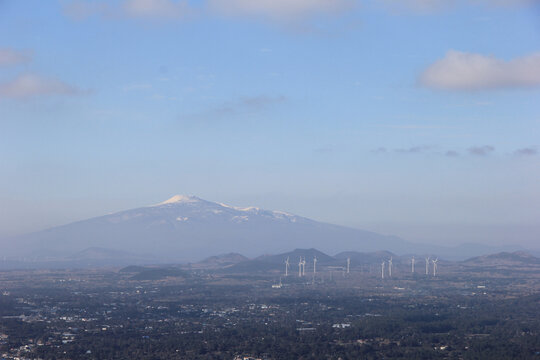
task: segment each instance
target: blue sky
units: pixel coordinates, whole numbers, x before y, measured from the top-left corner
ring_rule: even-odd
[[[536,248],[540,207],[540,35],[540,6],[528,0],[378,0],[207,0],[184,2],[166,0],[76,1],[0,1],[0,238],[124,209],[156,203],[178,193],[193,194],[209,200],[283,210],[324,221],[399,235],[413,241],[443,243],[479,242],[496,244],[513,243]]]

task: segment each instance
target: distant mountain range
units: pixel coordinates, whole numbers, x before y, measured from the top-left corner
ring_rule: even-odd
[[[91,247],[111,249],[175,261],[191,261],[219,253],[240,252],[248,256],[254,256],[261,253],[278,253],[294,247],[316,247],[328,252],[344,251],[350,249],[369,251],[383,248],[404,251],[409,247],[408,243],[398,237],[382,235],[372,232],[319,222],[280,211],[270,211],[254,207],[240,208],[208,201],[192,196],[177,195],[159,204],[120,212],[77,222],[18,237],[11,242],[13,246],[11,252],[30,257],[46,258],[66,257]]]
[[[266,255],[244,260],[236,254],[235,258],[237,262],[220,267],[206,267],[205,261],[199,262],[195,268],[229,273],[248,274],[254,274],[272,271],[284,272],[285,266],[285,261],[289,260],[289,273],[294,274],[298,273],[300,259],[306,260],[305,267],[306,273],[312,273],[315,257],[317,261],[317,269],[322,270],[334,269],[340,271],[345,270],[349,258],[351,271],[368,271],[368,269],[379,269],[381,263],[385,261],[386,267],[391,258],[395,269],[410,269],[412,256],[408,255],[400,256],[387,251],[365,252],[348,251],[331,256],[316,249],[296,249],[292,251],[275,255]],[[439,265],[447,267],[465,267],[469,268],[482,267],[512,266],[517,267],[533,265],[540,266],[540,259],[528,253],[519,251],[511,253],[505,252],[470,258],[463,261],[447,261],[439,259]],[[425,258],[417,255],[416,259],[419,272],[424,268]],[[431,257],[432,260],[438,257]]]
[[[533,264],[540,265],[540,259],[528,253],[521,251],[516,252],[503,252],[475,257],[466,260],[464,263],[468,265],[477,266],[491,266],[512,265],[517,264],[522,265]]]
[[[123,265],[128,264],[193,262],[217,254],[240,253],[251,258],[262,253],[272,254],[282,253],[292,248],[316,248],[326,253],[334,254],[346,251],[369,252],[387,250],[397,254],[436,254],[447,259],[457,259],[504,250],[481,245],[471,244],[450,248],[408,242],[395,236],[384,235],[368,231],[324,223],[281,211],[264,210],[256,207],[241,208],[204,200],[194,196],[177,195],[159,204],[119,212],[48,229],[10,239],[2,250],[4,255],[11,259],[25,259],[25,262],[39,263],[44,261],[66,263]],[[235,263],[223,258],[216,257],[206,260],[218,267]],[[270,256],[261,260],[269,263],[273,262]],[[347,254],[337,254],[337,258],[347,257]]]
[[[341,272],[345,271],[347,267],[347,259],[350,259],[350,271],[378,272],[382,261],[388,266],[388,261],[392,258],[395,271],[408,273],[411,266],[411,256],[399,256],[386,251],[381,251],[365,253],[357,252],[344,252],[335,256],[331,256],[311,247],[310,249],[296,249],[292,251],[275,255],[264,255],[249,259],[239,254],[234,253],[211,257],[199,262],[191,264],[140,266],[129,266],[120,270],[121,273],[131,274],[131,280],[157,280],[169,277],[189,277],[190,271],[207,271],[211,273],[253,275],[258,276],[269,273],[278,274],[284,274],[287,261],[289,263],[288,274],[294,276],[299,273],[301,261],[305,261],[304,269],[306,274],[313,274],[314,261],[316,257],[318,272],[336,271]],[[460,262],[444,261],[438,263],[447,270],[454,271],[458,269],[493,269],[490,271],[511,267],[515,269],[532,266],[540,266],[540,259],[523,252],[503,252],[484,256],[471,258]],[[424,259],[417,255],[417,273],[422,274],[424,267]]]

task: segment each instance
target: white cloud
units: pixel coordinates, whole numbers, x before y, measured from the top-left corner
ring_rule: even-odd
[[[74,95],[82,93],[80,89],[53,78],[46,78],[33,74],[21,74],[12,80],[4,83],[0,83],[0,97],[24,99],[38,96],[53,95]]]
[[[317,15],[342,14],[367,1],[368,0],[201,0],[202,9],[208,10],[203,15],[214,13],[227,16],[240,17],[251,17],[282,21],[291,21],[299,18]],[[64,5],[64,14],[76,20],[80,20],[93,16],[99,16],[114,19],[129,18],[152,19],[182,19],[198,12],[196,8],[190,5],[189,0],[121,0],[117,2],[111,2],[103,0],[72,0]],[[459,6],[522,6],[533,5],[537,0],[369,0],[375,4],[380,4],[391,11],[409,11],[428,14],[442,10],[454,9]]]
[[[462,52],[451,50],[445,56],[428,67],[420,76],[419,81],[421,85],[429,88],[451,90],[475,90],[509,88],[528,88],[540,86],[540,52],[508,61],[498,59],[492,56]]]
[[[211,10],[223,15],[230,16],[247,16],[260,17],[275,20],[291,20],[296,18],[324,14],[339,14],[353,7],[356,2],[352,0],[207,0]]]
[[[75,20],[82,20],[95,15],[106,16],[112,16],[113,10],[108,4],[100,2],[90,2],[83,0],[77,0],[67,3],[63,8],[64,14],[71,18]]]
[[[395,11],[410,11],[422,14],[428,14],[444,10],[451,10],[458,7],[469,6],[492,7],[497,7],[504,6],[508,7],[513,6],[525,6],[532,5],[538,0],[380,0],[380,3],[390,10]],[[373,0],[376,4],[379,0]]]
[[[12,49],[0,49],[0,66],[16,65],[19,64],[30,62],[32,57],[29,53],[17,51]]]
[[[123,0],[119,5],[113,5],[104,1],[92,2],[84,0],[78,0],[68,3],[64,8],[64,13],[68,16],[76,20],[81,20],[93,16],[100,16],[113,19],[120,18],[157,19],[180,19],[190,15],[193,11],[187,1],[161,0]]]
[[[415,12],[424,13],[430,13],[436,11],[447,9],[452,7],[456,4],[456,0],[383,0],[382,3],[388,8],[392,10],[410,10]]]
[[[477,0],[475,1],[480,2],[486,4],[497,6],[522,6],[533,5],[538,0]]]
[[[185,1],[178,2],[170,0],[128,0],[123,3],[123,11],[127,16],[137,18],[181,18],[187,16],[191,11],[189,4]]]
[[[494,152],[495,150],[494,146],[489,145],[485,145],[483,146],[475,146],[468,149],[467,150],[471,155],[480,156],[486,156]]]

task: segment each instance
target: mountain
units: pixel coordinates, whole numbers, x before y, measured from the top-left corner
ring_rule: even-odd
[[[396,255],[388,251],[365,252],[349,251],[345,251],[347,252],[342,252],[334,256],[336,259],[345,260],[348,258],[350,258],[352,264],[380,264],[381,261],[385,261],[391,258],[398,259]]]
[[[388,249],[396,252],[407,251],[412,245],[394,236],[387,236],[367,231],[319,222],[280,211],[271,211],[253,207],[241,208],[208,201],[192,196],[177,195],[159,204],[120,212],[77,222],[18,237],[11,242],[15,246],[10,250],[20,256],[49,257],[66,257],[90,247],[113,249],[163,259],[163,261],[192,261],[219,253],[240,252],[248,256],[255,256],[261,253],[278,253],[286,251],[292,247],[312,248],[316,247],[326,252],[332,252],[349,250],[364,251],[373,251],[381,249]]]
[[[463,261],[464,264],[471,266],[487,266],[514,265],[526,265],[533,264],[540,265],[540,258],[535,257],[528,253],[520,251],[516,252],[502,252],[494,254],[487,255],[475,257]]]
[[[190,265],[190,269],[215,269],[228,267],[243,262],[250,260],[246,257],[237,253],[222,254],[224,255],[212,256],[207,258],[199,262]]]
[[[296,249],[292,251],[275,255],[263,255],[250,260],[244,261],[222,269],[224,272],[231,273],[253,273],[273,271],[282,271],[285,265],[285,261],[289,258],[289,271],[293,273],[298,270],[299,262],[301,258],[306,261],[306,269],[312,269],[313,267],[314,258],[317,257],[317,266],[343,266],[343,263],[333,257],[313,248],[308,249]]]
[[[144,270],[133,275],[130,279],[135,280],[160,280],[165,279],[170,277],[174,278],[183,277],[187,277],[190,275],[186,271],[173,267],[169,267],[167,268],[153,268]]]
[[[320,251],[314,248],[304,249],[300,249],[298,248],[292,251],[280,254],[274,255],[262,255],[252,260],[254,261],[264,263],[278,264],[281,266],[288,257],[291,264],[296,264],[302,256],[307,261],[312,261],[316,256],[318,264],[323,265],[332,264],[336,262],[335,258]]]

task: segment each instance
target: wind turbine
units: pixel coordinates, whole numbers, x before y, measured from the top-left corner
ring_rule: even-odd
[[[411,272],[414,273],[415,271],[415,259],[413,255],[411,262],[412,267],[411,268]]]
[[[289,257],[287,257],[287,259],[285,261],[285,275],[287,278],[288,274],[288,270],[290,265],[289,261]]]
[[[392,257],[391,257],[388,263],[390,264],[388,264],[389,272],[389,277],[392,277]]]
[[[384,272],[385,262],[384,260],[381,264],[381,278],[384,279]]]
[[[347,260],[347,274],[351,273],[350,272],[350,257],[348,257]]]
[[[425,264],[426,275],[429,275],[429,263],[430,259],[431,258],[427,257],[425,259],[426,263]]]
[[[432,260],[433,266],[433,274],[434,278],[436,276],[437,266],[438,258],[434,259],[436,260]]]

